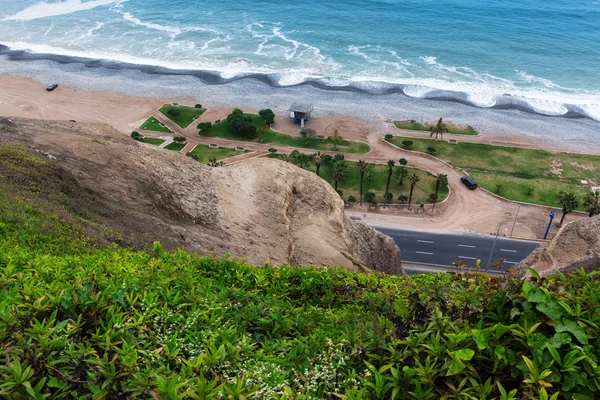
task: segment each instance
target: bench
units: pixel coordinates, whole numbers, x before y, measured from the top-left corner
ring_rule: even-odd
[[[218,148],[218,145],[216,144],[209,144],[209,147],[212,148]]]

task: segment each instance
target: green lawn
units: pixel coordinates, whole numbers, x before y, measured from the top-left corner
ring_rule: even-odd
[[[387,181],[388,169],[387,165],[373,164],[369,164],[364,180],[363,195],[368,192],[375,193],[377,202],[381,204],[384,200],[385,189]],[[428,172],[412,168],[407,168],[410,174],[416,173],[419,176],[420,180],[415,187],[413,195],[413,204],[417,206],[422,203],[426,204],[431,202],[429,195],[435,192],[436,178]],[[359,197],[360,177],[360,173],[357,162],[347,161],[349,167],[347,176],[345,180],[339,184],[338,190],[342,190],[344,199],[348,200],[349,196],[354,196],[358,202]],[[409,196],[410,187],[410,183],[406,178],[401,186],[393,174],[390,186],[390,191],[394,197],[392,204],[399,204],[398,197],[402,194]],[[333,162],[320,166],[320,176],[333,186],[332,174]],[[439,201],[443,201],[448,195],[448,187],[440,187],[439,195]],[[266,157],[282,159],[281,154],[270,154]],[[315,171],[313,163],[306,169],[310,171]],[[400,167],[396,165],[392,170],[396,170]]]
[[[450,144],[442,140],[420,139],[400,137],[393,137],[390,142],[405,149],[402,140],[410,140],[414,142],[410,150],[425,152],[428,145],[436,148],[436,157],[465,170],[484,188],[495,193],[497,184],[504,185],[499,194],[508,199],[556,207],[558,193],[562,190],[574,192],[579,198],[581,204],[589,189],[581,185],[579,180],[584,179],[596,184],[600,183],[600,157],[594,156],[560,153],[555,154],[542,150],[535,150],[467,143]],[[531,195],[526,194],[529,187],[534,189]],[[581,205],[579,210],[585,210]]]
[[[249,150],[239,151],[233,148],[223,147],[215,148],[211,148],[206,145],[197,145],[192,151],[187,154],[193,155],[195,160],[205,163],[209,162],[209,159],[215,158],[218,160],[220,160],[236,156],[242,154],[250,152]]]
[[[313,138],[296,137],[270,130],[266,134],[262,142],[257,139],[249,139],[237,136],[233,134],[226,119],[215,125],[207,132],[199,134],[205,137],[219,137],[231,140],[246,141],[267,144],[271,143],[277,145],[294,147],[328,151],[337,151],[344,153],[364,154],[370,150],[370,146],[366,143],[343,140],[336,150],[333,149],[333,145],[329,141]],[[259,115],[253,114],[245,114],[250,116],[254,124],[257,128],[262,124],[262,119]]]
[[[163,139],[153,138],[148,137],[144,137],[142,140],[142,142],[147,143],[158,146],[165,142]]]
[[[165,148],[169,150],[176,151],[180,152],[186,145],[188,143],[181,143],[173,142],[168,145]]]
[[[161,124],[161,122],[153,116],[151,116],[141,125],[140,129],[159,132],[173,133],[169,128]]]
[[[175,106],[168,104],[164,104],[159,110],[160,112],[175,123],[182,128],[186,128],[187,127],[194,122],[196,118],[202,115],[207,109],[197,109],[193,107],[183,106]],[[180,112],[178,116],[173,115],[169,115],[169,110],[176,110]]]
[[[429,131],[431,124],[422,124],[413,120],[402,120],[400,121],[394,121],[395,126],[400,129],[412,130],[421,131]],[[479,133],[470,125],[465,128],[460,128],[454,127],[449,123],[448,128],[449,133],[467,135],[476,135]]]

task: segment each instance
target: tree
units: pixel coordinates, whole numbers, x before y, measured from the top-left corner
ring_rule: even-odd
[[[197,126],[200,132],[200,134],[208,132],[212,127],[212,123],[210,122],[200,122]]]
[[[401,142],[404,147],[411,147],[413,145],[413,141],[407,140],[405,140]]]
[[[503,185],[499,183],[498,183],[494,186],[496,186],[496,190],[495,193],[498,194],[499,194],[501,190],[503,187]]]
[[[435,134],[435,138],[436,142],[438,138],[438,135],[442,136],[444,134],[442,133],[447,133],[448,131],[446,124],[444,123],[442,118],[439,118],[439,119],[436,125],[430,127],[430,137],[434,136]]]
[[[300,167],[300,168],[305,169],[309,166],[312,157],[311,156],[304,153],[299,152],[298,150],[294,150],[290,155],[290,158],[292,162]]]
[[[267,133],[269,129],[269,126],[265,123],[264,123],[258,128],[257,132],[258,136],[260,142],[263,142]]]
[[[182,143],[186,142],[186,138],[183,136],[176,136],[178,137],[174,137],[173,140],[178,143]]]
[[[198,103],[199,104],[195,104],[195,108],[198,109],[202,109],[202,105]]]
[[[412,209],[411,208],[411,205],[414,188],[415,186],[420,180],[419,176],[417,174],[413,174],[409,176],[408,179],[411,183],[409,195],[408,204],[408,210]]]
[[[359,160],[357,165],[360,171],[360,191],[359,189],[360,197],[360,203],[358,204],[362,205],[363,197],[363,188],[364,176],[367,169],[368,165],[364,160]]]
[[[402,166],[406,166],[408,162],[405,158],[402,158],[399,160],[399,164]]]
[[[312,157],[315,164],[315,171],[318,177],[319,175],[320,177],[320,167],[321,165],[324,161],[324,157],[325,155],[320,152],[314,153]]]
[[[403,194],[399,195],[398,199],[401,204],[403,204],[407,202],[408,200],[408,196],[407,196]]]
[[[439,196],[439,190],[440,186],[446,187],[448,184],[448,180],[447,175],[443,174],[439,174],[437,177],[436,182],[436,189],[435,193],[431,194],[434,195],[429,197],[433,200],[433,203],[432,212],[434,212],[436,202]]]
[[[400,185],[403,185],[403,180],[408,177],[409,173],[407,168],[403,166],[402,166],[395,170],[395,176],[398,181],[399,186]]]
[[[179,117],[181,113],[179,109],[171,108],[170,107],[167,111],[167,116],[177,118],[175,117]]]
[[[388,174],[387,178],[386,189],[384,197],[384,207],[387,205],[389,189],[389,187],[393,171],[393,166],[394,168],[395,163],[392,159],[387,162],[388,168]]]
[[[342,142],[340,141],[344,140],[340,135],[338,129],[335,129],[333,135],[333,136],[328,137],[328,139],[327,140],[331,142],[333,145],[333,150],[336,151],[337,151],[337,146]]]
[[[569,213],[575,210],[579,205],[578,201],[575,195],[571,192],[560,191],[558,197],[558,203],[562,208],[562,216],[559,225],[562,226],[565,216]]]
[[[239,109],[235,109],[227,118],[231,130],[235,135],[249,138],[253,138],[257,136],[257,131],[256,127],[252,124],[252,120],[250,116],[245,114]]]
[[[339,183],[340,183],[344,180],[348,170],[348,166],[345,160],[341,160],[334,163],[332,174],[332,178],[334,183],[334,188],[337,193]]]
[[[267,125],[271,126],[274,122],[275,116],[274,112],[270,109],[264,109],[259,111],[259,114]]]
[[[590,217],[596,215],[600,215],[600,190],[595,192],[589,192],[586,196],[583,204],[586,208]]]

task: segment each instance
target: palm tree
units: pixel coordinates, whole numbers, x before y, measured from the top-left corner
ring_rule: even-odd
[[[304,153],[299,152],[298,150],[294,150],[290,155],[290,158],[293,163],[297,165],[302,169],[304,169],[308,167],[312,157],[311,156]]]
[[[436,187],[435,196],[431,198],[434,201],[432,209],[432,213],[433,213],[435,208],[436,202],[438,198],[439,190],[440,186],[446,186],[448,183],[447,175],[443,174],[439,174],[437,177],[436,182]]]
[[[389,187],[393,171],[393,168],[395,164],[395,160],[390,160],[387,162],[388,168],[388,174],[387,178],[386,189],[384,197],[384,207],[387,205],[389,189]]]
[[[399,185],[403,185],[403,180],[409,176],[408,170],[406,167],[402,166],[395,170],[395,175],[399,182],[398,183]]]
[[[266,122],[263,122],[257,131],[259,140],[259,142],[263,142],[267,133],[269,129],[269,127]]]
[[[560,191],[558,197],[558,202],[562,208],[562,216],[559,225],[562,226],[565,216],[569,213],[575,210],[579,205],[578,201],[575,195],[571,192]]]
[[[411,208],[411,204],[412,200],[413,192],[415,186],[420,180],[419,176],[417,174],[413,174],[409,176],[408,179],[411,183],[409,195],[408,205],[408,209],[410,212]]]
[[[587,194],[583,204],[587,209],[590,217],[596,215],[600,215],[600,190],[595,192],[590,192]]]
[[[312,157],[315,164],[315,171],[318,177],[319,175],[320,177],[320,166],[324,159],[324,154],[317,152]]]
[[[336,151],[338,145],[343,139],[339,134],[339,133],[338,129],[335,129],[333,135],[333,136],[328,137],[328,139],[327,140],[331,142],[333,145],[333,150]]]
[[[337,192],[338,188],[338,184],[343,181],[348,170],[348,166],[345,160],[340,160],[336,162],[335,163],[333,167],[332,176],[332,177],[334,184],[334,188]]]
[[[368,165],[364,160],[359,160],[358,163],[358,167],[360,171],[360,200],[359,204],[362,205],[363,193],[363,187],[364,175],[367,169]]]
[[[444,123],[442,118],[439,118],[439,119],[436,125],[430,127],[430,136],[431,138],[434,134],[436,142],[438,138],[438,135],[442,136],[444,134],[442,133],[447,133],[448,131],[446,124]]]

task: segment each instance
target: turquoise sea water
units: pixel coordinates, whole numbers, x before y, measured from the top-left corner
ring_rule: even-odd
[[[215,71],[221,78],[230,79],[249,73],[265,74],[272,86],[289,86],[308,81],[315,82],[321,87],[351,87],[373,93],[400,90],[409,97],[453,99],[483,108],[516,106],[541,114],[587,116],[600,121],[600,0],[498,0],[493,2],[477,0],[306,0],[302,2],[253,0],[47,0],[0,0],[0,43],[11,49],[199,71]]]

